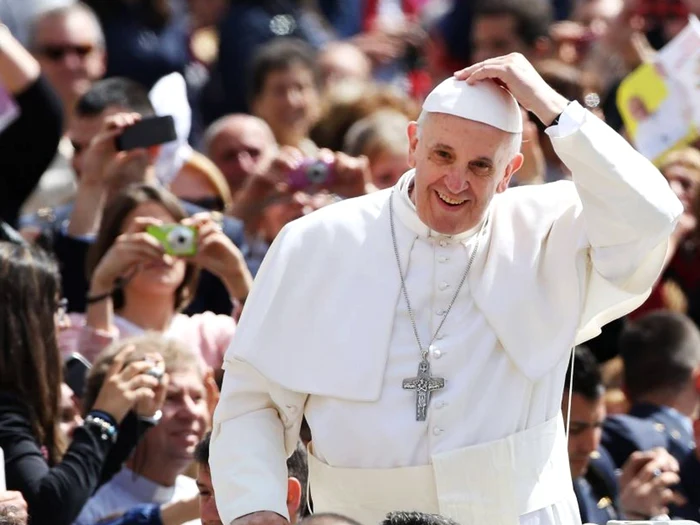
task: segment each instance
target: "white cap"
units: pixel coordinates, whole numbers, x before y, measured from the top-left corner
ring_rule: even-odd
[[[490,80],[480,81],[471,85],[466,82],[450,77],[434,88],[423,103],[423,111],[449,114],[466,119],[484,123],[510,133],[521,133],[523,129],[521,112],[518,104],[514,97],[504,88]]]

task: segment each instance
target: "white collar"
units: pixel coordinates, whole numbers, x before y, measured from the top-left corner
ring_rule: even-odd
[[[400,178],[396,185],[397,195],[400,198],[395,198],[396,213],[400,221],[420,238],[445,240],[449,243],[459,242],[464,243],[470,239],[481,230],[483,224],[488,214],[485,214],[481,222],[474,227],[466,231],[452,235],[445,235],[438,232],[434,231],[422,222],[417,213],[416,207],[409,195],[409,191],[415,176],[415,170],[411,169]]]

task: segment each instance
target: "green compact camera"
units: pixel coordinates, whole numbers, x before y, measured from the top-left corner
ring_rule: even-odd
[[[178,224],[170,224],[159,226],[148,226],[146,231],[160,242],[164,249],[166,254],[176,256],[192,256],[196,254],[197,248],[197,231],[195,227]]]

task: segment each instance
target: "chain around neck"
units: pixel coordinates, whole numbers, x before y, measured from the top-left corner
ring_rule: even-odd
[[[436,330],[427,346],[422,345],[418,332],[414,314],[407,291],[404,272],[402,270],[396,235],[394,220],[393,200],[396,192],[395,188],[390,195],[389,202],[390,227],[394,252],[401,283],[402,294],[406,304],[415,338],[420,350],[422,360],[427,360],[429,349],[434,342],[445,322],[465,282],[478,250],[480,241],[483,231],[488,219],[484,220],[481,228],[477,234],[476,241],[470,255],[467,265],[453,296]]]

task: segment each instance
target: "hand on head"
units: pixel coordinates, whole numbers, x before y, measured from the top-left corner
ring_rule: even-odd
[[[546,125],[551,125],[556,117],[564,111],[569,101],[546,83],[533,66],[524,56],[518,53],[511,54],[486,60],[456,72],[454,77],[472,84],[480,81],[491,80],[507,88],[521,106],[535,114]]]

